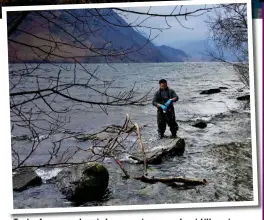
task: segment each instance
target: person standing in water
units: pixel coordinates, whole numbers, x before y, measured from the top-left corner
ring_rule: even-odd
[[[159,139],[163,138],[166,130],[166,125],[170,126],[171,136],[173,138],[175,138],[178,130],[178,125],[176,121],[175,113],[173,103],[178,101],[179,98],[174,90],[168,87],[167,82],[164,78],[159,81],[159,86],[160,86],[159,90],[154,94],[154,97],[152,103],[156,108],[157,106],[157,120]]]

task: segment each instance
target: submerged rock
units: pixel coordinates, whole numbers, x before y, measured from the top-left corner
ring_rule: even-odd
[[[16,136],[12,135],[11,138],[12,140],[17,141],[21,141],[30,140],[30,137],[27,135],[20,135]]]
[[[20,168],[13,176],[13,190],[16,191],[22,191],[30,187],[37,186],[42,184],[42,180],[41,177],[38,176],[34,170],[35,169],[29,168]]]
[[[166,191],[167,187],[165,184],[161,183],[158,183],[154,184],[148,185],[142,189],[138,190],[137,194],[138,193],[141,196],[145,196],[150,197],[148,196],[155,197],[153,196],[158,195],[162,192]]]
[[[105,193],[108,186],[109,179],[109,175],[108,171],[102,164],[98,163],[86,163],[88,164],[77,165],[63,169],[57,176],[57,185],[62,194],[69,200],[81,204],[85,202],[101,199]]]
[[[219,89],[228,89],[228,87],[219,87]]]
[[[78,140],[84,142],[84,141],[93,140],[105,140],[111,137],[115,137],[114,136],[115,133],[103,132],[101,132],[97,134],[85,134],[74,137]]]
[[[237,100],[242,101],[250,101],[250,95],[243,95],[245,96],[241,96],[237,98]]]
[[[207,125],[204,121],[201,121],[197,122],[191,126],[203,129],[207,127]]]
[[[217,89],[212,89],[204,90],[201,92],[199,93],[202,94],[212,94],[221,92],[221,89],[219,88],[215,88]]]

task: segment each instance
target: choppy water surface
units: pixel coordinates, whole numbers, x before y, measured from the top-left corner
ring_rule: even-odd
[[[113,68],[103,64],[99,64],[98,75],[106,80],[115,79],[113,92],[131,88],[136,80],[139,94],[143,94],[153,88],[151,95],[158,89],[158,79],[166,78],[171,88],[175,89],[180,99],[175,105],[176,116],[180,127],[178,136],[185,138],[186,144],[186,150],[183,156],[172,158],[161,164],[149,166],[149,175],[162,177],[177,176],[206,179],[209,183],[204,186],[199,186],[190,188],[172,187],[159,183],[150,185],[139,181],[123,179],[121,171],[119,171],[114,163],[105,162],[110,174],[109,192],[103,200],[85,204],[85,206],[96,205],[119,205],[206,202],[249,201],[253,200],[252,167],[252,156],[250,110],[244,107],[244,103],[239,102],[235,98],[248,92],[240,82],[231,68],[229,69],[217,63],[165,63],[161,64],[113,64]],[[133,120],[140,124],[147,124],[142,133],[145,144],[154,143],[157,137],[156,108],[150,104],[146,106],[110,108],[107,115],[95,107],[90,112],[81,108],[73,110],[70,114],[71,121],[66,128],[71,131],[80,131],[86,133],[100,129],[103,125],[116,124],[121,124],[127,112]],[[14,193],[14,208],[21,208],[65,207],[71,205],[52,184],[46,183],[41,186],[32,188],[20,193]],[[56,139],[56,135],[43,142],[41,147],[30,161],[32,163],[39,163],[45,160],[51,139]],[[220,87],[221,86],[228,87],[220,93],[209,95],[199,95],[200,91],[207,89]],[[196,119],[202,119],[208,122],[207,128],[201,130],[191,126]],[[39,170],[38,172],[45,180],[57,174],[59,170]],[[126,169],[136,174],[141,174],[143,167],[132,165]],[[89,143],[70,140],[64,145],[70,145],[88,146]],[[87,96],[93,94],[86,94],[78,90],[80,96]],[[96,64],[87,65],[90,69],[96,68]],[[16,135],[23,134],[23,129],[17,131]],[[75,158],[76,162],[81,159],[81,154]],[[69,69],[74,68],[69,64],[64,64]],[[26,145],[22,144],[21,149],[26,150]],[[72,77],[69,73],[66,78]],[[14,65],[13,69],[19,67]],[[23,85],[27,87],[32,85]]]

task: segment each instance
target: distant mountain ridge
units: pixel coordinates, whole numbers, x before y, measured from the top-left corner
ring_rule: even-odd
[[[175,48],[164,45],[160,46],[159,45],[160,52],[161,50],[162,55],[168,59],[168,62],[183,62],[188,61],[189,58],[190,60],[190,56],[186,54],[183,50],[175,49]]]
[[[199,52],[195,53],[194,50],[197,45],[182,45],[176,46],[172,45],[167,45],[157,46],[144,36],[132,27],[112,9],[100,9],[100,13],[106,14],[107,22],[99,16],[90,16],[83,28],[83,23],[77,23],[75,18],[64,11],[53,11],[59,20],[66,20],[70,23],[75,22],[76,28],[82,28],[89,33],[82,36],[82,41],[89,49],[84,50],[73,47],[65,49],[67,52],[58,49],[54,51],[54,55],[49,56],[49,60],[53,62],[73,62],[73,59],[65,59],[70,53],[72,57],[80,62],[87,63],[123,62],[139,62],[143,63],[152,62],[175,62],[198,61],[210,61],[204,57],[198,56]],[[27,45],[29,42],[36,47],[45,45],[48,43],[40,38],[46,38],[51,34],[54,40],[59,41],[74,41],[67,33],[53,24],[49,24],[49,28],[44,25],[39,25],[40,21],[36,22],[36,18],[30,13],[18,28],[28,32],[33,33],[36,37],[17,31],[9,38]],[[9,62],[44,62],[46,54],[38,51],[37,48],[33,53],[32,49],[9,41]],[[96,9],[85,10],[83,9],[74,10],[75,15],[79,17],[84,17],[88,15],[97,15]],[[114,51],[112,54],[105,56],[98,54],[97,48],[104,48],[104,50]],[[77,35],[72,28],[67,31]],[[125,56],[119,51],[129,51]],[[74,42],[78,46],[80,46],[78,42]],[[199,47],[197,51],[202,50]],[[39,54],[35,54],[36,50]]]
[[[175,42],[169,44],[169,46],[178,48],[179,49],[185,51],[185,53],[189,55],[190,59],[189,61],[197,61],[195,62],[204,61],[208,61],[206,62],[214,61],[214,59],[208,55],[208,50],[210,50],[215,53],[217,54],[218,49],[217,48],[214,44],[215,43],[211,40],[205,39],[207,40],[200,40]],[[234,55],[227,51],[224,51],[224,58],[227,60],[232,61],[236,61],[237,58]]]

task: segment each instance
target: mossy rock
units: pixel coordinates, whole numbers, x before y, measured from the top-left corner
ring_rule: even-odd
[[[98,163],[89,163],[85,164],[69,167],[64,169],[58,174],[57,179],[57,185],[60,191],[64,194],[66,198],[79,204],[90,201],[100,200],[105,193],[108,186],[109,179],[109,175],[108,171],[102,164]]]

